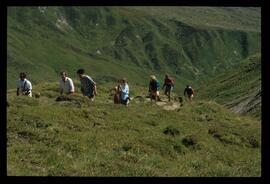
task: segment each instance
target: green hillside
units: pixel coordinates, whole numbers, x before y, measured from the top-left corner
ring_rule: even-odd
[[[257,53],[245,59],[231,69],[224,73],[219,75],[211,80],[199,89],[198,94],[201,97],[205,99],[210,99],[222,104],[236,112],[243,114],[248,114],[261,119],[261,54]]]
[[[260,8],[178,7],[54,7],[9,7],[8,11],[7,64],[7,85],[8,89],[15,87],[15,81],[18,77],[18,73],[23,70],[28,72],[30,80],[35,84],[46,81],[56,81],[59,71],[66,70],[74,79],[76,70],[81,67],[85,68],[98,83],[105,83],[124,76],[128,78],[131,82],[146,85],[150,74],[155,74],[162,80],[165,73],[169,73],[177,79],[176,90],[181,91],[186,83],[197,85],[199,81],[206,80],[217,73],[224,71],[250,54],[260,51],[261,36],[260,29]]]
[[[35,85],[36,92],[41,92],[41,98],[15,97],[15,90],[8,90],[7,125],[7,175],[14,176],[261,176],[261,126],[258,120],[252,118],[237,115],[212,101],[195,101],[191,104],[186,103],[181,107],[173,111],[166,111],[161,107],[147,101],[140,102],[133,99],[129,107],[114,105],[108,91],[109,86],[103,85],[98,87],[98,95],[94,103],[89,106],[88,100],[80,94],[75,95],[72,101],[55,102],[58,95],[58,83]],[[131,85],[132,97],[139,95],[144,96],[147,88]]]
[[[18,176],[261,176],[261,54],[261,9],[250,7],[127,7],[36,7],[8,7],[7,50],[7,174]],[[146,97],[148,91],[149,75],[154,74],[163,84],[163,77],[167,72],[177,80],[172,95],[172,103],[161,93],[162,102],[152,103]],[[114,105],[109,89],[116,85],[116,81],[125,76],[128,80],[132,100],[128,108],[122,105]],[[97,96],[93,104],[79,92],[79,82],[75,72],[82,67],[97,83]],[[66,71],[74,81],[76,94],[67,101],[55,101],[59,94],[59,71]],[[40,98],[16,97],[16,81],[20,72],[26,72],[33,85],[33,94],[41,93]],[[183,106],[177,101],[187,83],[195,89],[196,94],[192,103],[184,102]]]

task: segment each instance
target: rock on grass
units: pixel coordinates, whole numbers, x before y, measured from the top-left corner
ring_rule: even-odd
[[[249,144],[253,147],[251,148],[256,148],[260,147],[259,141],[253,136],[249,136],[251,137],[248,137],[248,140]]]

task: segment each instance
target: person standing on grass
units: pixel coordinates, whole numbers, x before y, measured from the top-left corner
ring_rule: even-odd
[[[73,95],[75,91],[73,82],[71,78],[67,77],[67,76],[66,72],[60,72],[61,79],[60,80],[60,95],[64,94],[62,93],[69,95]]]
[[[194,93],[195,95],[194,91],[190,85],[187,85],[185,89],[184,90],[184,96],[186,96],[186,94],[187,94],[189,102],[191,102],[193,97],[194,97]]]
[[[152,101],[153,100],[154,98],[156,103],[158,101],[156,100],[161,101],[159,95],[159,90],[160,84],[159,82],[154,75],[151,75],[150,77],[149,88],[149,92],[150,94],[149,95],[152,103]]]
[[[168,96],[170,102],[171,98],[171,92],[174,86],[175,81],[174,80],[174,79],[167,74],[165,76],[164,83],[162,88],[163,90],[165,86],[165,93],[163,93],[167,96]]]
[[[20,74],[20,78],[17,82],[17,91],[16,95],[19,96],[20,94],[23,95],[27,96],[32,97],[32,85],[30,81],[26,79],[26,75],[27,77],[26,73],[22,72]]]
[[[86,96],[93,102],[95,97],[97,94],[96,84],[93,79],[89,76],[85,74],[85,70],[83,69],[79,69],[77,72],[77,74],[80,80],[81,84],[81,90],[83,95]]]
[[[128,105],[130,100],[129,95],[129,88],[128,83],[126,78],[123,78],[121,81],[119,88],[120,94],[120,103],[126,105],[127,108]]]

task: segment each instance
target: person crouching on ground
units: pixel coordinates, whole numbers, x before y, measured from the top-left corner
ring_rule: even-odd
[[[159,82],[154,75],[151,75],[150,78],[149,86],[149,90],[151,102],[152,102],[153,98],[154,99],[156,103],[158,99],[160,102],[159,94],[159,90],[158,92],[160,85],[160,83]]]
[[[23,72],[20,73],[20,78],[17,82],[17,93],[16,93],[18,97],[21,93],[21,95],[25,95],[31,97],[32,97],[32,85],[30,81],[26,79],[26,77],[27,75]]]
[[[128,106],[130,98],[129,97],[129,88],[128,84],[127,79],[123,78],[121,81],[119,88],[120,92],[120,103],[126,105],[126,107]]]
[[[96,84],[93,79],[89,76],[85,74],[85,70],[83,69],[79,69],[77,72],[78,75],[81,83],[81,91],[83,95],[88,97],[90,100],[91,101],[93,102],[95,97],[97,93]]]
[[[64,94],[63,93],[67,95],[73,95],[75,91],[73,82],[71,78],[67,77],[67,76],[66,72],[60,72],[61,79],[60,80],[60,95]]]

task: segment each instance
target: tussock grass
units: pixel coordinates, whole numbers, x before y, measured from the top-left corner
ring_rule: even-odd
[[[166,111],[159,106],[146,101],[139,103],[131,103],[128,108],[121,105],[114,105],[112,99],[104,100],[109,96],[105,86],[98,86],[98,96],[91,105],[87,98],[77,93],[74,98],[80,100],[81,106],[77,106],[73,104],[64,104],[54,101],[58,95],[56,84],[41,84],[35,88],[47,90],[41,98],[15,97],[15,90],[8,91],[8,101],[10,105],[7,109],[7,136],[8,140],[7,155],[7,163],[8,175],[26,176],[260,176],[261,172],[260,123],[252,118],[235,114],[214,102],[204,101],[195,101],[190,104],[185,103],[180,111]],[[142,95],[146,88],[132,86],[133,93]],[[172,131],[174,136],[163,134],[166,129]],[[213,120],[208,121],[206,115]]]

